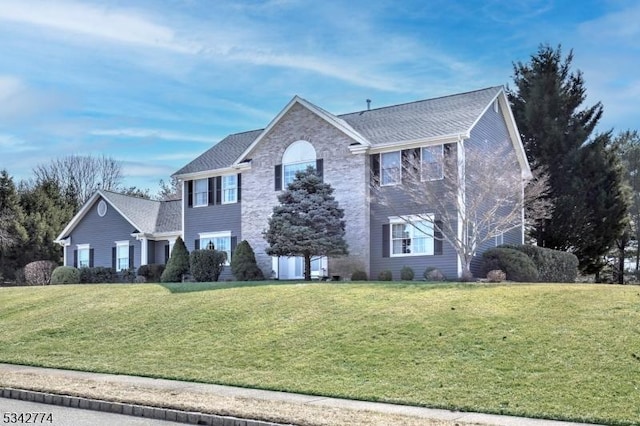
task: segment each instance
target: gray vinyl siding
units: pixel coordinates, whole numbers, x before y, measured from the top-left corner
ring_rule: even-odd
[[[87,213],[71,232],[71,245],[66,247],[67,253],[67,265],[73,266],[74,260],[74,251],[79,244],[90,244],[90,248],[94,250],[94,261],[93,266],[112,267],[112,251],[116,241],[120,241],[129,240],[129,246],[134,245],[134,267],[138,268],[140,264],[141,247],[140,242],[130,235],[137,230],[125,219],[107,202],[107,211],[104,217],[100,217],[97,212],[97,205],[103,197],[98,197]]]
[[[195,249],[195,240],[199,238],[199,233],[220,232],[230,231],[232,237],[237,237],[237,242],[241,242],[241,201],[236,203],[213,205],[198,207],[189,207],[186,192],[183,198],[184,218],[184,228],[183,232],[185,244],[189,253]],[[225,266],[219,280],[224,281],[233,277],[229,266]]]
[[[496,158],[495,165],[504,170],[508,168],[512,168],[517,172],[519,177],[520,168],[516,158],[515,151],[511,142],[504,119],[500,111],[496,112],[492,105],[481,118],[471,132],[470,139],[464,142],[466,151],[477,150],[486,153],[487,156],[496,155],[506,149],[507,153],[506,158]],[[479,247],[471,264],[471,272],[477,277],[482,276],[482,253],[490,248],[495,247],[495,239],[491,238]],[[504,234],[504,244],[522,244],[522,225],[509,231]],[[474,166],[472,162],[467,162],[466,166],[468,170]],[[467,191],[472,191],[474,188],[467,187]]]
[[[156,263],[156,252],[155,254],[156,241],[150,240],[148,241],[147,242],[147,258],[148,264],[151,264]]]

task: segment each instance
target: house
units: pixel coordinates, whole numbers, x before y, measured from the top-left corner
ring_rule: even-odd
[[[128,232],[129,241],[148,245],[146,257],[139,256],[134,248],[130,257],[136,266],[152,261],[149,253],[154,252],[153,260],[162,264],[157,245],[168,246],[173,237],[181,234],[189,251],[212,245],[232,257],[235,243],[247,239],[256,253],[257,262],[267,277],[293,279],[302,278],[303,262],[300,257],[274,258],[266,255],[267,244],[263,237],[269,216],[277,202],[277,196],[295,176],[295,172],[310,165],[335,189],[334,196],[344,210],[349,257],[335,259],[319,258],[312,261],[312,276],[347,275],[354,269],[364,269],[372,278],[388,268],[396,278],[404,265],[412,267],[419,277],[427,266],[437,267],[448,277],[461,276],[461,266],[453,247],[418,231],[405,229],[402,244],[394,244],[403,219],[429,212],[429,206],[423,206],[420,211],[409,211],[402,201],[403,183],[395,180],[393,171],[401,167],[405,151],[419,152],[423,161],[433,162],[436,170],[446,153],[452,152],[458,155],[471,148],[485,150],[487,156],[497,155],[498,147],[507,146],[515,160],[502,167],[515,167],[520,178],[530,177],[530,170],[503,86],[499,86],[449,96],[339,115],[332,114],[296,95],[265,128],[230,135],[173,174],[183,183],[180,223],[165,234],[157,227],[162,214],[148,216],[144,225],[131,211],[118,207],[116,194],[102,192],[93,197],[58,238],[66,245],[66,256],[90,244],[98,245],[105,235],[95,232],[98,204],[104,200],[122,217],[121,232]],[[392,210],[373,201],[369,195],[374,173],[379,173],[380,183],[398,196],[398,207]],[[521,225],[500,236],[500,243],[522,243],[525,228]],[[102,245],[117,247],[118,238],[113,232]],[[436,187],[443,176],[433,176],[427,184]],[[101,256],[99,261],[108,267],[110,258]],[[221,278],[231,277],[227,267]],[[84,230],[86,238],[75,235]],[[65,264],[71,264],[70,257],[66,257]],[[173,206],[164,208],[175,213]],[[517,185],[524,185],[522,178]]]

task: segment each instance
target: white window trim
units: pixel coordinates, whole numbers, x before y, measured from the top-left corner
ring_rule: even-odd
[[[90,244],[78,244],[76,245],[77,255],[77,267],[79,268],[83,267],[80,264],[80,252],[84,250],[87,250],[88,255],[87,262],[88,262],[87,267],[90,267],[90,262],[91,264],[90,257],[90,248],[91,250]]]
[[[229,256],[227,256],[227,261],[225,262],[225,266],[230,265],[231,245],[231,231],[222,231],[220,232],[206,232],[198,234],[200,240],[204,239],[223,238],[229,238]],[[207,248],[200,245],[200,249],[205,249]]]
[[[420,147],[420,168],[421,166],[420,174],[420,178],[421,182],[435,181],[444,179],[444,145],[438,145],[434,146]],[[423,156],[424,148],[435,148],[439,146],[441,151],[440,153],[441,157],[441,170],[440,176],[436,178],[426,179],[424,178],[423,165],[425,164]]]
[[[389,151],[378,154],[380,155],[379,161],[380,165],[380,186],[396,186],[402,184],[402,151]],[[386,154],[392,154],[396,152],[399,158],[398,162],[399,166],[399,172],[397,181],[390,183],[384,183],[383,174],[384,176],[383,157]]]
[[[305,164],[308,166],[316,167],[317,153],[314,146],[308,141],[300,139],[290,144],[285,150],[282,157],[282,167],[281,174],[282,188],[286,189],[291,182],[287,182],[285,176],[286,167]]]
[[[130,242],[127,240],[123,240],[121,241],[115,241],[116,249],[116,272],[119,272],[126,269],[129,269],[128,265],[130,264],[130,255],[129,250]],[[126,247],[127,259],[127,267],[125,268],[120,268],[118,255],[120,247]]]
[[[504,244],[504,232],[501,233],[495,236],[495,246],[497,247]]]
[[[237,174],[231,174],[227,175],[223,175],[220,180],[222,188],[221,189],[222,194],[221,195],[221,204],[233,204],[238,202],[237,198],[238,190],[238,178]],[[224,179],[228,177],[235,177],[234,196],[234,200],[232,201],[225,201],[225,195],[228,188],[226,186],[226,179]]]
[[[432,224],[433,233],[435,234],[435,219],[433,214],[420,214],[422,215],[395,216],[389,217],[389,257],[404,257],[427,256],[431,256],[435,255],[435,235],[426,238],[431,238],[431,253],[400,253],[394,254],[393,249],[393,225],[403,224],[409,226],[411,230],[411,240],[413,240],[413,232],[417,230],[410,222],[430,221]]]
[[[209,201],[208,197],[210,188],[209,187],[209,182],[208,178],[205,178],[201,179],[195,179],[193,182],[193,199],[192,201],[193,207],[204,207],[209,205]],[[205,197],[205,202],[202,204],[198,204],[198,199],[197,194],[201,193],[203,192],[197,192],[197,182],[200,181],[204,181],[206,184],[206,191],[204,191]]]

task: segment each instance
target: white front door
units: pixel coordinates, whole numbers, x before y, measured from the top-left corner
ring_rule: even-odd
[[[278,267],[274,270],[278,279],[304,279],[304,257],[281,257],[279,258],[273,258],[273,265]],[[328,262],[326,257],[313,257],[311,263],[311,276],[313,279],[317,279],[327,275],[327,266]]]

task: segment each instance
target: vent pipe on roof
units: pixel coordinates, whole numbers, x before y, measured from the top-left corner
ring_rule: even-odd
[[[367,110],[370,110],[371,100],[372,99],[366,99],[367,105]]]

